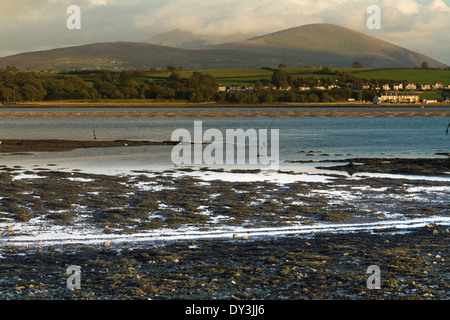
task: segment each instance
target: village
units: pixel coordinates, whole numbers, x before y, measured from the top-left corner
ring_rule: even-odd
[[[443,99],[438,99],[434,97],[426,97],[420,98],[426,93],[430,93],[435,95],[442,90],[450,90],[450,85],[445,85],[439,82],[432,84],[398,83],[371,84],[367,83],[351,83],[339,84],[337,79],[336,83],[322,84],[320,80],[317,80],[317,84],[313,85],[302,85],[296,88],[299,93],[313,91],[324,91],[336,89],[350,88],[356,90],[373,90],[377,92],[377,95],[373,97],[373,103],[379,104],[382,103],[420,103],[433,104],[442,102],[446,103],[450,103],[450,95]],[[271,84],[265,85],[248,85],[242,86],[234,84],[229,87],[219,84],[219,92],[248,92],[261,90],[266,91],[274,90],[281,91],[288,91],[292,90],[292,86],[276,86]],[[347,101],[352,102],[357,99],[349,98]]]

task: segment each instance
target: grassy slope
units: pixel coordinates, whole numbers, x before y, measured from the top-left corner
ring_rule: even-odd
[[[439,81],[445,85],[450,85],[450,69],[441,70],[435,69],[371,69],[339,68],[331,68],[332,71],[349,72],[358,78],[382,80],[403,81],[411,82],[421,84],[433,84]],[[199,70],[199,72],[211,74],[217,78],[218,82],[227,85],[235,83],[244,85],[253,83],[258,80],[261,81],[265,80],[270,82],[273,71],[264,69],[237,69],[233,70]],[[285,68],[284,70],[290,73],[293,77],[302,78],[310,77],[321,78],[337,78],[337,76],[320,74],[314,74],[320,69],[314,68]],[[181,78],[187,78],[191,76],[194,71],[180,71],[179,73]],[[158,73],[156,77],[168,78],[170,75],[169,71],[162,73]]]
[[[433,84],[437,82],[441,82],[445,85],[450,85],[450,70],[418,69],[383,69],[381,70],[373,70],[354,73],[355,76],[368,79],[378,79],[399,81],[403,81],[405,80],[410,82],[422,84],[423,83],[429,84]]]

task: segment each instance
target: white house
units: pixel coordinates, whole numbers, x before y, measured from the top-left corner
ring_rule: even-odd
[[[221,92],[225,92],[227,90],[226,86],[224,86],[220,84],[218,88],[218,91]]]
[[[233,85],[232,85],[229,87],[229,91],[234,92],[240,91],[242,90],[241,86],[235,84]]]
[[[405,88],[407,90],[416,90],[417,88],[417,86],[413,83],[408,83]]]
[[[393,85],[393,89],[397,91],[400,90],[404,89],[403,88],[403,84],[401,83],[396,83],[394,84]]]
[[[403,103],[414,103],[419,102],[419,95],[416,93],[404,92],[406,93],[400,92],[396,92],[392,93],[393,92],[389,93],[382,94],[380,98],[379,97],[379,102]]]
[[[427,84],[422,84],[421,86],[421,90],[425,91],[426,90],[431,90],[431,85]]]

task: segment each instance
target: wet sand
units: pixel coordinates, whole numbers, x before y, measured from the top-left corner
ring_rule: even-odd
[[[64,140],[50,139],[46,140],[20,139],[5,139],[0,141],[0,153],[16,153],[37,152],[60,151],[69,151],[77,149],[86,148],[115,147],[128,147],[137,146],[160,145],[174,145],[180,142],[166,141],[147,141],[125,140],[101,141],[93,140],[89,141],[71,140]]]
[[[277,108],[267,110],[230,110],[210,111],[206,110],[196,111],[179,111],[175,110],[171,111],[82,111],[84,112],[72,111],[44,112],[35,111],[19,112],[0,112],[0,117],[450,117],[450,109],[434,110],[421,109],[413,110],[338,110],[294,110],[277,110]],[[236,106],[236,108],[241,108],[244,106]]]
[[[359,158],[343,160],[333,160],[333,162],[342,162],[346,163],[342,165],[321,167],[319,164],[317,169],[333,170],[342,171],[351,174],[368,172],[375,173],[398,174],[433,176],[450,176],[450,157],[446,158],[415,158],[411,159],[401,158]],[[294,163],[297,161],[288,161]],[[324,160],[323,162],[329,162]]]

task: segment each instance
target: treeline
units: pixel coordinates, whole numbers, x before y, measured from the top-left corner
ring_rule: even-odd
[[[218,90],[218,83],[213,76],[196,72],[188,79],[181,79],[174,70],[169,78],[162,79],[160,83],[151,79],[146,79],[146,73],[141,71],[132,71],[112,72],[107,70],[79,72],[53,75],[33,72],[19,72],[13,68],[8,68],[0,71],[0,100],[4,103],[68,100],[111,99],[145,99],[168,100],[184,100],[195,102],[214,101]],[[140,82],[134,80],[141,78]]]
[[[0,101],[6,103],[69,100],[123,99],[148,99],[164,101],[176,100],[189,101],[195,103],[208,102],[250,104],[282,102],[337,102],[352,99],[359,101],[373,101],[374,97],[380,94],[382,90],[367,89],[362,90],[363,84],[369,83],[373,87],[380,86],[387,81],[377,80],[368,81],[356,77],[349,73],[343,72],[334,72],[326,67],[317,71],[317,76],[311,76],[303,78],[294,77],[286,71],[275,69],[270,80],[255,82],[251,90],[241,91],[218,92],[219,85],[214,76],[194,71],[190,78],[181,78],[179,72],[174,68],[170,69],[170,77],[157,77],[157,72],[152,72],[152,78],[148,78],[148,73],[143,71],[125,71],[115,72],[107,70],[90,70],[52,74],[48,73],[26,72],[21,72],[11,66],[0,71]],[[448,89],[440,92],[444,99],[450,95]],[[324,86],[327,90],[317,90],[317,86]],[[302,90],[306,86],[310,90]],[[328,89],[330,85],[335,88]]]
[[[352,99],[366,101],[372,101],[376,94],[375,90],[364,90],[364,91],[348,89],[315,90],[305,91],[300,91],[295,88],[288,91],[274,90],[259,90],[251,91],[229,92],[222,92],[217,94],[216,101],[223,103],[256,104],[262,103],[285,102],[316,103],[314,102],[331,102],[348,101],[348,99]]]

